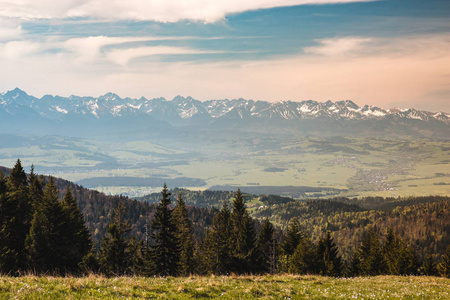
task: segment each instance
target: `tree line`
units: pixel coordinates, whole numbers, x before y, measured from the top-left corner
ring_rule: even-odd
[[[40,274],[79,275],[91,272],[98,272],[109,276],[130,275],[153,276],[186,276],[190,274],[258,274],[277,273],[318,274],[328,276],[361,276],[385,274],[402,275],[423,274],[450,277],[450,245],[437,263],[430,251],[423,259],[418,254],[416,248],[388,227],[385,239],[381,239],[375,228],[365,229],[361,242],[356,245],[349,259],[344,260],[330,230],[315,241],[307,234],[297,217],[292,217],[284,231],[277,229],[267,218],[261,223],[251,217],[246,207],[242,193],[238,189],[231,204],[226,200],[215,214],[211,222],[201,237],[194,234],[194,224],[181,192],[177,196],[176,203],[172,203],[171,194],[165,185],[162,191],[160,201],[156,206],[150,222],[144,224],[146,230],[144,235],[139,237],[133,236],[124,201],[118,201],[115,209],[111,211],[110,221],[99,248],[95,250],[89,230],[69,188],[60,199],[53,177],[44,186],[43,179],[33,172],[26,176],[19,159],[8,176],[0,174],[0,272],[4,274],[17,275],[29,272]]]
[[[338,198],[306,201],[297,200],[262,206],[254,210],[252,216],[259,219],[269,218],[270,221],[285,229],[292,218],[297,217],[302,227],[316,244],[323,233],[330,231],[340,249],[342,257],[346,260],[350,259],[356,245],[363,239],[366,232],[371,229],[375,230],[382,240],[386,239],[388,232],[388,228],[393,228],[395,232],[402,236],[407,244],[413,245],[422,259],[430,252],[433,253],[433,258],[438,261],[450,243],[450,224],[448,220],[450,216],[450,197],[429,196],[425,197],[392,198],[368,197],[357,199]]]

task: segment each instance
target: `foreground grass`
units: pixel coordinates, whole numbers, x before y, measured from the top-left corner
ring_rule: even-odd
[[[230,299],[450,299],[450,279],[434,277],[410,277],[388,276],[349,278],[332,278],[316,276],[305,276],[278,275],[274,276],[258,276],[224,277],[219,276],[178,278],[158,278],[124,277],[109,278],[94,276],[80,278],[44,277],[31,276],[19,277],[0,277],[0,299],[150,299],[209,299],[213,298]]]

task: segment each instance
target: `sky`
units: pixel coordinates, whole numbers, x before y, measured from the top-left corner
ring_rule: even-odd
[[[290,100],[295,101],[310,100],[325,101],[351,100],[360,105],[368,104],[385,108],[403,107],[450,112],[450,0],[185,0],[0,0],[0,93],[19,87],[37,98],[47,94],[66,96],[99,96],[111,91],[122,97],[147,98],[165,97],[170,100],[177,95],[190,96],[199,100],[240,98],[270,101]]]

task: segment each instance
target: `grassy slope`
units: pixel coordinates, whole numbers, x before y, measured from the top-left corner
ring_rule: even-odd
[[[316,276],[306,276],[278,275],[276,276],[214,277],[164,278],[132,278],[128,277],[108,278],[93,276],[81,278],[68,278],[28,276],[16,278],[8,277],[0,277],[0,299],[139,299],[143,298],[150,299],[205,299],[210,298],[233,299],[406,299],[448,299],[450,295],[450,279],[434,277],[406,277],[384,276],[357,278],[332,278]]]

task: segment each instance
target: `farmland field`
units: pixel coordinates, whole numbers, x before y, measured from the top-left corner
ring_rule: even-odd
[[[168,182],[171,188],[177,186],[201,191],[212,186],[260,186],[298,186],[324,188],[322,192],[306,193],[301,197],[354,196],[378,195],[386,197],[430,195],[450,195],[450,142],[441,140],[371,139],[367,138],[255,137],[242,140],[236,137],[225,136],[214,140],[198,138],[191,141],[173,141],[169,142],[133,141],[122,143],[109,141],[80,139],[53,136],[40,138],[29,136],[23,136],[0,144],[0,165],[12,167],[18,157],[27,169],[34,163],[37,173],[57,176],[109,194],[121,194],[137,196],[161,190],[162,182]],[[130,180],[108,180],[112,177],[128,178]],[[336,189],[334,193],[326,192],[327,188]]]

